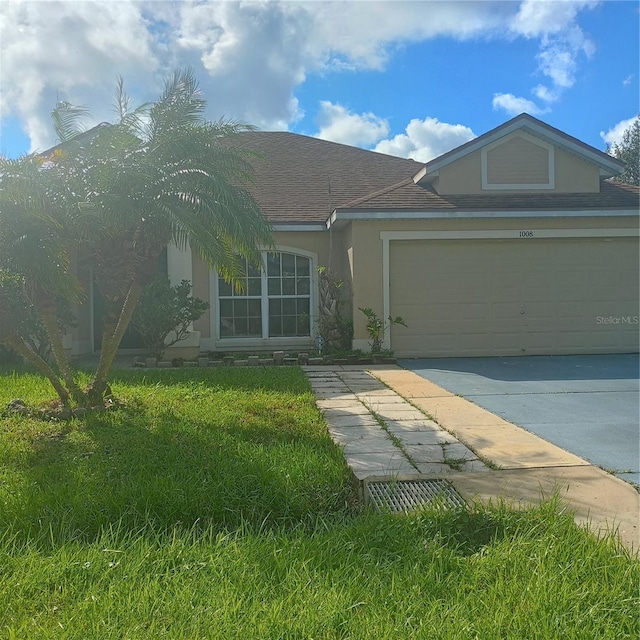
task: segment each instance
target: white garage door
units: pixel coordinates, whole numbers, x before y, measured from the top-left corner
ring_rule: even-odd
[[[638,238],[548,239],[521,240],[391,240],[389,257],[390,279],[389,301],[391,314],[402,316],[409,327],[393,327],[391,334],[391,347],[397,356],[460,356],[629,352],[638,350]]]

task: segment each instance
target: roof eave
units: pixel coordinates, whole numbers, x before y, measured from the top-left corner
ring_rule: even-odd
[[[639,209],[615,208],[573,209],[511,209],[507,210],[483,209],[465,209],[447,208],[430,210],[416,210],[336,209],[326,221],[326,229],[336,228],[340,229],[350,222],[370,220],[422,220],[445,219],[478,219],[523,218],[582,218],[605,217],[640,217]]]

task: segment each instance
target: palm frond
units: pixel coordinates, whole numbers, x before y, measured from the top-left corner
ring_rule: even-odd
[[[128,131],[133,135],[143,139],[145,133],[145,127],[151,103],[146,102],[131,110],[131,97],[125,92],[123,76],[118,76],[117,84],[114,99],[114,110],[118,119],[119,126]]]
[[[67,142],[84,130],[80,125],[80,121],[89,116],[89,111],[85,107],[72,105],[68,102],[64,101],[59,101],[56,105],[51,114],[56,134],[61,142]]]
[[[153,104],[149,111],[148,139],[161,139],[166,135],[172,136],[176,131],[183,131],[204,122],[204,114],[206,103],[195,79],[191,68],[177,70],[167,79],[164,90],[159,100]]]

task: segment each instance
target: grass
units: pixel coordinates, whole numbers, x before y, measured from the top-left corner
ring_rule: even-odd
[[[380,639],[567,638],[636,639],[640,633],[637,611],[640,564],[612,537],[599,541],[578,527],[556,499],[534,509],[517,511],[503,505],[440,511],[426,510],[404,517],[363,511],[355,502],[343,457],[330,440],[301,370],[290,367],[279,369],[116,371],[113,389],[127,403],[124,408],[64,424],[11,416],[0,421],[0,637],[25,639],[252,638]],[[34,405],[51,397],[47,384],[32,373],[0,373],[0,407],[17,396]]]

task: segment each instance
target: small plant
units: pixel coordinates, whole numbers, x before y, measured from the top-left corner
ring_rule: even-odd
[[[157,359],[161,360],[167,348],[185,338],[189,333],[190,324],[201,317],[205,311],[209,308],[209,304],[201,299],[191,296],[191,282],[185,280],[173,287],[166,276],[161,276],[152,281],[145,289],[132,318],[131,323],[140,334],[144,344]],[[166,340],[172,333],[174,334],[170,340]]]
[[[370,308],[364,308],[360,307],[359,310],[367,317],[367,324],[366,328],[370,338],[371,354],[382,353],[382,341],[386,331],[395,325],[407,326],[402,317],[398,316],[394,318],[390,314],[386,322],[381,318]]]
[[[332,354],[341,351],[347,351],[351,348],[353,333],[353,324],[351,320],[343,315],[342,310],[343,304],[344,282],[336,277],[326,266],[318,266],[320,299],[319,333],[322,338],[322,350]]]

